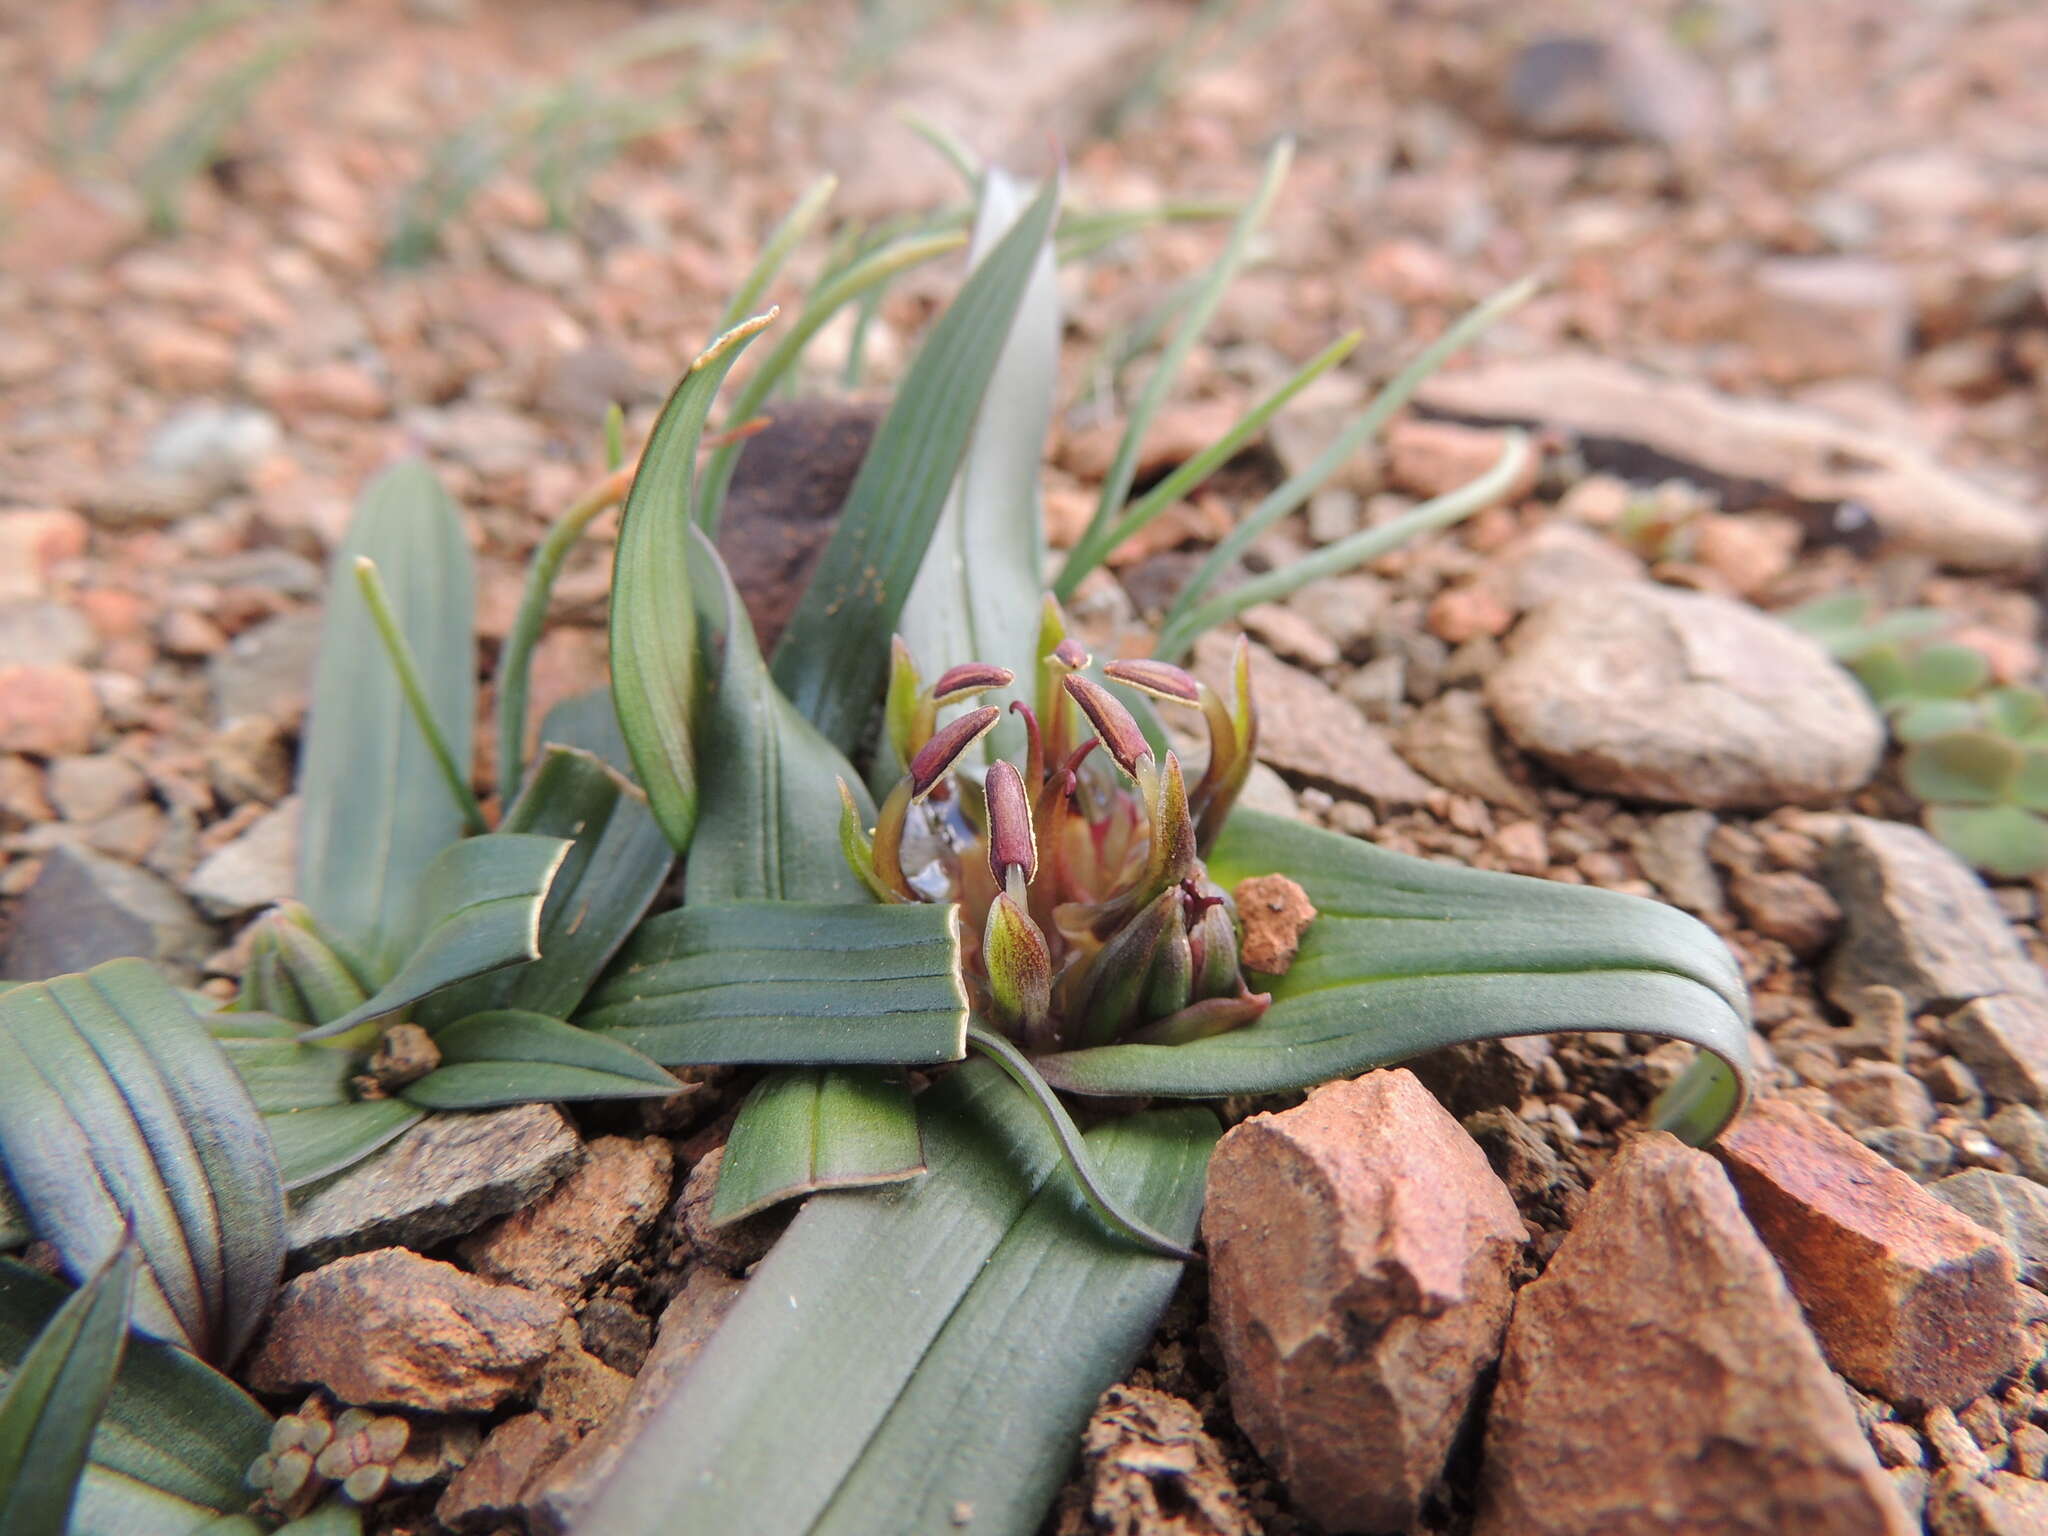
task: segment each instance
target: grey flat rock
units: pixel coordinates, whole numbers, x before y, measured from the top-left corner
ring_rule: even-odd
[[[64,843],[51,852],[37,878],[16,906],[14,927],[0,960],[0,973],[11,979],[32,980],[84,969],[110,959],[133,956],[155,961],[183,980],[196,979],[198,962],[215,946],[215,934],[176,890],[155,874],[82,847]]]

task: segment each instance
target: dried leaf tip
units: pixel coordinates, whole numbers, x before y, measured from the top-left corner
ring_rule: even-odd
[[[930,793],[969,748],[991,730],[1000,717],[1001,710],[993,706],[984,706],[959,717],[937,731],[914,756],[909,766],[913,797],[921,799]]]
[[[1180,667],[1158,660],[1141,658],[1112,661],[1104,666],[1104,674],[1113,680],[1135,688],[1151,696],[1172,702],[1195,705],[1201,702],[1201,688],[1193,676]]]
[[[1141,762],[1150,763],[1151,749],[1136,721],[1125,706],[1102,686],[1083,676],[1071,675],[1062,680],[1064,688],[1086,715],[1099,738],[1125,773],[1134,778],[1139,776]]]
[[[1018,869],[1027,885],[1037,877],[1037,851],[1030,796],[1018,768],[1006,760],[999,760],[990,767],[985,784],[988,826],[987,846],[990,870],[999,888],[1006,885],[1010,869]]]
[[[771,306],[767,311],[742,321],[713,340],[690,364],[689,372],[694,373],[716,362],[729,350],[746,342],[772,324],[779,316],[779,306]]]
[[[932,685],[931,696],[934,702],[941,705],[956,702],[988,690],[1008,687],[1015,681],[1015,674],[1009,669],[992,664],[968,663],[948,668]]]

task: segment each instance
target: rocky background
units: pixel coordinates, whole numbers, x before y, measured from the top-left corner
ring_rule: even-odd
[[[1219,1150],[1205,1232],[1211,1251],[1134,1380],[1104,1400],[1055,1523],[1061,1532],[2048,1532],[2048,1038],[2041,881],[1985,883],[1919,829],[1879,719],[1855,683],[1772,613],[1845,588],[1948,612],[2002,681],[2037,682],[2048,416],[2048,14],[2029,0],[1712,0],[1632,6],[1387,3],[697,7],[722,58],[678,114],[596,171],[568,230],[519,166],[487,178],[433,260],[401,272],[381,260],[407,188],[448,137],[647,15],[632,4],[361,0],[304,13],[299,49],[183,191],[179,232],[151,233],[128,156],[59,166],[51,89],[154,5],[0,5],[0,970],[30,977],[140,952],[214,992],[232,986],[246,922],[289,889],[296,809],[289,789],[327,554],[361,481],[399,452],[425,453],[467,510],[481,563],[485,664],[509,627],[522,563],[551,518],[601,471],[601,413],[616,398],[642,430],[776,219],[821,170],[839,171],[841,214],[877,220],[956,196],[950,171],[890,114],[904,104],[1029,172],[1059,143],[1076,199],[1105,208],[1244,194],[1273,135],[1301,140],[1258,264],[1234,288],[1145,455],[1156,476],[1345,328],[1368,341],[1246,454],[1089,582],[1075,607],[1098,651],[1133,651],[1205,548],[1462,307],[1530,270],[1549,283],[1296,518],[1246,554],[1260,569],[1389,517],[1490,463],[1504,423],[1542,431],[1543,468],[1503,509],[1246,618],[1265,712],[1260,802],[1395,849],[1669,900],[1722,933],[1750,978],[1770,1099],[1710,1155],[1627,1130],[1686,1049],[1602,1034],[1452,1052],[1243,1121]],[[686,1361],[771,1233],[704,1228],[732,1085],[706,1073],[653,1114],[532,1108],[430,1123],[296,1212],[292,1281],[249,1383],[341,1428],[319,1476],[388,1466],[387,1531],[556,1531],[646,1397]],[[1055,541],[1073,538],[1107,467],[1130,381],[1104,357],[1221,243],[1216,225],[1179,224],[1067,270],[1067,371],[1046,485]],[[564,577],[535,680],[540,707],[603,679],[607,524]],[[955,273],[932,269],[898,285],[868,336],[868,393],[883,392]],[[857,454],[866,411],[824,415],[823,447]]]

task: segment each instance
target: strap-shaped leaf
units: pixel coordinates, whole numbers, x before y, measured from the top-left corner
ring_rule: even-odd
[[[805,1193],[901,1181],[926,1171],[915,1108],[902,1072],[884,1068],[792,1069],[766,1073],[743,1103],[726,1144],[712,1209],[714,1223],[734,1221]]]
[[[345,1169],[390,1142],[423,1118],[425,1111],[399,1098],[350,1102],[265,1115],[265,1126],[275,1146],[285,1189],[296,1190]]]
[[[697,790],[691,714],[697,690],[695,627],[682,596],[690,591],[690,518],[697,451],[710,406],[720,384],[749,341],[772,319],[772,312],[728,331],[695,359],[668,401],[650,437],[626,503],[614,564],[610,614],[612,687],[619,722],[655,817],[678,853],[688,848],[697,818]]]
[[[178,991],[141,960],[116,960],[84,973],[19,987],[0,996],[0,1159],[38,1235],[53,1245],[70,1274],[90,1273],[133,1231],[144,1268],[137,1285],[137,1324],[209,1357],[232,1358],[250,1341],[277,1283],[285,1253],[283,1192],[276,1155],[246,1087]]]
[[[619,1039],[578,1028],[553,1017],[513,1009],[476,1013],[436,1033],[443,1064],[403,1090],[402,1098],[415,1105],[432,1110],[466,1110],[539,1101],[636,1097],[668,1097],[678,1091],[677,1079]]]
[[[547,746],[518,801],[505,816],[500,832],[569,840],[563,861],[549,886],[539,925],[538,959],[499,970],[436,992],[416,1009],[415,1020],[433,1031],[473,1013],[509,1008],[564,1018],[571,1014],[659,893],[673,863],[674,854],[640,791],[598,757],[573,747]]]
[[[355,572],[355,560],[369,556],[384,573],[393,610],[422,674],[425,696],[459,767],[471,763],[475,707],[474,583],[471,559],[454,506],[430,470],[415,462],[389,469],[365,490],[332,573],[299,779],[304,807],[299,863],[299,896],[348,951],[363,958],[380,980],[394,971],[412,946],[412,894],[428,864],[463,832],[463,813],[444,791],[426,738],[409,710],[399,679],[386,660]]]
[[[886,668],[887,649],[968,446],[981,405],[1057,210],[1057,180],[1049,182],[970,277],[919,353],[865,457],[835,529],[774,658],[774,677],[799,710],[842,750],[850,749],[865,729]]]
[[[624,1040],[663,1065],[734,1063],[809,1065],[931,1065],[964,1055],[967,1006],[961,975],[957,909],[949,905],[851,905],[786,902],[742,902],[667,912],[643,924],[577,1022]]]
[[[99,1270],[57,1308],[9,1376],[0,1399],[0,1530],[15,1536],[65,1536],[95,1427],[111,1394],[127,1336],[137,1266],[134,1246],[124,1242]]]
[[[920,666],[933,677],[953,665],[975,661],[1004,666],[1026,680],[1034,675],[1042,592],[1043,521],[1040,474],[1058,375],[1062,317],[1050,240],[1042,244],[986,389],[966,453],[917,575],[899,626]],[[984,178],[972,254],[979,261],[1017,216],[1027,200],[1026,188],[1001,171],[991,169]],[[1023,749],[1022,722],[1008,719],[985,744],[985,756],[1009,756]]]
[[[89,1458],[68,1529],[75,1536],[151,1536],[157,1532],[191,1532],[220,1513],[246,1508],[251,1498],[243,1479],[250,1462],[265,1448],[271,1421],[244,1392],[186,1351],[139,1335],[128,1338],[112,1391],[91,1438]],[[61,1283],[18,1263],[0,1260],[0,1378],[12,1378],[40,1334],[75,1293]]]
[[[363,1004],[301,1037],[310,1041],[344,1036],[363,1023],[396,1013],[444,987],[540,956],[540,923],[546,897],[571,844],[563,838],[500,832],[467,839],[444,849],[423,874],[413,909],[416,946],[395,975]]]
[[[1319,912],[1290,971],[1270,983],[1274,1006],[1255,1024],[1183,1046],[1119,1045],[1040,1058],[1039,1068],[1054,1086],[1072,1092],[1212,1097],[1298,1088],[1357,1073],[1460,1041],[1574,1030],[1639,1032],[1686,1040],[1703,1047],[1746,1083],[1748,1068],[1748,998],[1735,962],[1713,932],[1673,907],[1592,887],[1572,886],[1418,860],[1282,819],[1242,810],[1229,823],[1210,861],[1211,875],[1227,887],[1248,876],[1279,871],[1302,883]],[[1695,1139],[1709,1139],[1740,1104],[1739,1091],[1701,1094],[1699,1078],[1686,1091],[1694,1113],[1661,1120]]]
[[[952,1532],[958,1503],[972,1504],[974,1531],[1029,1534],[1067,1472],[1072,1443],[1100,1391],[1127,1370],[1171,1295],[1181,1265],[1140,1251],[1104,1231],[1066,1183],[1052,1139],[1022,1094],[985,1062],[957,1070],[921,1100],[931,1175],[901,1191],[819,1195],[804,1208],[671,1397],[650,1418],[579,1528],[628,1536],[657,1531],[692,1536],[743,1529],[761,1536],[837,1531]],[[1148,1115],[1089,1134],[1089,1147],[1119,1198],[1183,1240],[1192,1238],[1215,1120],[1204,1110]]]

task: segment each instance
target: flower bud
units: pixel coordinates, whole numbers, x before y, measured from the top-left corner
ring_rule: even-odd
[[[983,936],[983,965],[988,978],[992,1007],[999,1024],[1007,1031],[1019,1034],[1030,1048],[1044,1048],[1051,1009],[1052,961],[1045,935],[1020,904],[1007,893],[999,892],[990,906]]]
[[[1144,1012],[1149,1019],[1172,1015],[1188,1006],[1191,999],[1194,968],[1189,936],[1180,924],[1171,926],[1155,953],[1153,969],[1147,983]]]
[[[1125,706],[1106,689],[1085,676],[1071,675],[1062,681],[1066,692],[1080,707],[1108,751],[1125,773],[1135,779],[1141,776],[1140,763],[1151,759],[1151,749],[1136,721]]]
[[[1201,686],[1193,676],[1180,667],[1153,659],[1139,658],[1108,662],[1103,669],[1104,674],[1114,681],[1133,687],[1155,698],[1188,705],[1198,705],[1201,700]]]
[[[1107,1045],[1137,1020],[1160,949],[1172,935],[1182,933],[1180,894],[1177,889],[1164,892],[1109,937],[1090,965],[1077,1011],[1081,1029],[1081,1046]]]
[[[1022,776],[1014,765],[1006,760],[999,760],[990,767],[984,786],[987,810],[987,848],[990,870],[999,888],[1006,885],[1010,869],[1018,869],[1027,885],[1037,877],[1038,856],[1031,801]]]
[[[932,702],[941,705],[957,702],[991,689],[1008,687],[1014,680],[1014,673],[1007,668],[983,663],[967,663],[948,669],[932,685],[930,692]]]
[[[1196,1001],[1236,995],[1242,988],[1237,932],[1228,906],[1218,898],[1207,903],[1192,925],[1190,935],[1195,971],[1192,995]]]
[[[924,799],[956,765],[965,752],[990,731],[1000,718],[1001,711],[993,706],[985,706],[965,714],[936,731],[910,761],[908,771],[913,799]]]
[[[842,778],[837,781],[842,806],[838,832],[842,853],[853,872],[867,890],[879,900],[892,903],[907,899],[884,880],[878,870],[872,843],[864,830],[861,809],[846,781]]]
[[[1132,1043],[1166,1045],[1178,1045],[1220,1034],[1256,1022],[1271,1005],[1270,994],[1241,993],[1198,1001],[1175,1013],[1131,1032],[1126,1038]]]

